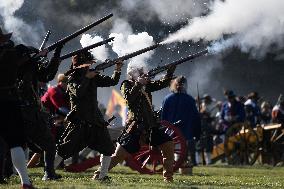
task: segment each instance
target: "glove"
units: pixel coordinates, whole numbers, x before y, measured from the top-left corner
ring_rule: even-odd
[[[53,57],[56,58],[60,58],[61,51],[64,45],[62,44],[60,45],[55,49]]]

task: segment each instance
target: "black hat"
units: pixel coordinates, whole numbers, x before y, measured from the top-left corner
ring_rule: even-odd
[[[228,97],[229,99],[231,97],[235,97],[236,96],[235,93],[231,90],[226,90],[224,93],[224,95]]]
[[[182,76],[179,76],[175,79],[178,85],[182,86],[187,83],[187,81],[186,77]]]
[[[4,34],[3,33],[1,27],[0,29],[0,39],[4,39],[4,41],[6,41],[10,40],[11,36],[12,36],[12,33]]]
[[[83,51],[85,52],[82,52],[79,54],[72,57],[72,67],[75,68],[79,66],[81,67],[92,65],[90,64],[86,64],[86,62],[94,60],[94,58],[92,54],[88,51]]]
[[[252,92],[248,94],[248,99],[254,99],[259,100],[260,97],[259,96],[257,92]]]

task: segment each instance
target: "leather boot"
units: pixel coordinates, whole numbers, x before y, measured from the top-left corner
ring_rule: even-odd
[[[173,180],[173,172],[174,154],[174,145],[173,141],[169,141],[159,146],[162,152],[163,158],[163,173],[164,181],[167,182],[172,182]]]
[[[112,156],[111,161],[109,168],[110,171],[113,167],[114,167],[119,163],[126,159],[128,156],[129,155],[130,155],[123,147],[118,144],[117,148],[116,148],[115,152]]]

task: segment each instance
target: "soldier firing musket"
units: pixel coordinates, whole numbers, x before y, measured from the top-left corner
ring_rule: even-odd
[[[69,41],[84,33],[85,32],[107,20],[113,16],[112,12],[111,14],[108,15],[88,25],[83,28],[82,28],[67,36],[59,40],[51,45],[47,47],[44,47],[47,40],[49,36],[49,33],[46,35],[44,40],[42,44],[39,52],[32,56],[34,58],[38,58],[44,56],[45,56],[50,52],[56,49],[57,47],[62,46]],[[42,48],[43,47],[45,48]]]
[[[71,110],[66,119],[70,122],[62,138],[62,143],[58,145],[56,160],[55,164],[58,165],[62,160],[72,156],[87,146],[89,149],[95,149],[101,153],[101,165],[99,169],[98,174],[94,176],[94,179],[105,180],[110,179],[107,175],[114,147],[107,128],[108,122],[104,120],[103,116],[98,107],[97,96],[97,87],[108,87],[116,85],[119,81],[121,73],[122,61],[129,59],[156,48],[161,44],[156,44],[154,45],[112,60],[107,60],[103,63],[98,65],[93,69],[89,69],[90,66],[96,62],[90,52],[84,51],[72,57],[72,69],[65,74],[69,76],[67,91],[69,93],[71,104]],[[102,75],[98,72],[114,65],[116,65],[115,70],[112,77]]]

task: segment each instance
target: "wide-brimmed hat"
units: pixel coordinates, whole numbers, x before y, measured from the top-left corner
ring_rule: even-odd
[[[10,39],[12,35],[12,33],[3,34],[1,27],[0,29],[0,39],[4,39],[6,41],[10,40]]]
[[[81,52],[81,53],[76,55],[72,57],[72,67],[75,68],[86,67],[91,65],[95,63],[95,61],[93,55],[88,51],[83,51],[85,52]],[[91,61],[93,62],[90,62]],[[88,62],[90,63],[87,63]]]
[[[259,100],[260,98],[257,92],[252,92],[250,93],[249,93],[247,97],[249,98],[247,99],[254,99]]]
[[[231,90],[226,90],[224,93],[224,95],[228,97],[228,98],[235,97],[236,97],[235,93]]]

